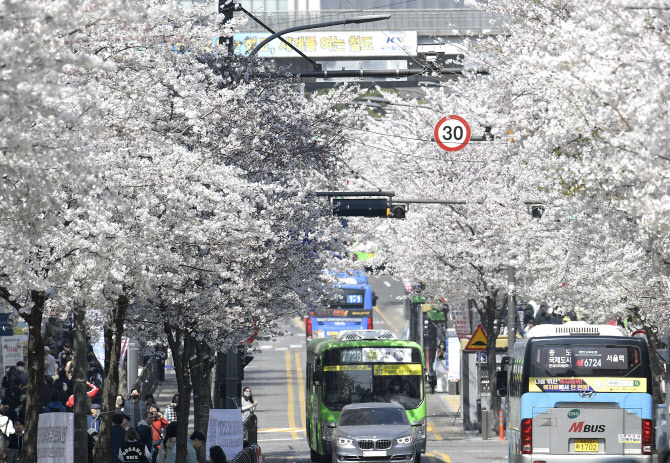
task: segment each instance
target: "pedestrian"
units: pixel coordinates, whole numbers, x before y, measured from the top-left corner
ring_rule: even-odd
[[[167,426],[165,433],[165,437],[161,446],[156,455],[156,463],[165,463],[168,456],[172,451],[173,447],[176,445],[177,431],[177,422],[172,422]]]
[[[197,456],[197,452],[202,448],[204,450],[206,441],[206,437],[203,432],[198,431],[196,431],[191,434],[190,438],[191,444],[195,451]]]
[[[52,377],[56,375],[57,363],[55,357],[50,353],[50,349],[48,346],[44,346],[45,359],[44,360],[44,375],[48,377]]]
[[[9,417],[5,415],[7,409],[3,398],[3,404],[0,408],[0,450],[4,450],[8,446],[9,438],[15,431],[13,424]]]
[[[152,420],[150,426],[152,429],[152,452],[156,449],[160,448],[161,445],[163,429],[165,429],[168,427],[169,423],[165,417],[160,413],[159,408],[156,404],[153,404],[148,408],[152,415]]]
[[[122,414],[113,414],[113,425],[111,431],[111,459],[112,463],[118,463],[122,461],[119,457],[119,452],[122,446],[126,439],[126,430],[123,426],[125,420],[127,426],[127,422]]]
[[[135,388],[131,390],[130,400],[125,403],[124,408],[124,412],[131,417],[130,426],[134,427],[137,430],[140,421],[144,418],[148,409],[144,401],[140,401],[140,395],[139,390]]]
[[[150,452],[153,448],[153,439],[152,430],[149,423],[153,421],[152,420],[153,415],[150,411],[146,411],[143,417],[138,424],[139,425],[135,428],[138,434],[140,442],[145,444],[149,448]]]
[[[148,463],[151,457],[150,451],[145,444],[141,441],[139,439],[138,433],[134,427],[129,427],[126,431],[125,442],[122,444],[117,457],[119,461],[126,463]]]
[[[179,398],[179,394],[174,394],[172,400],[172,402],[166,407],[165,412],[165,417],[169,422],[176,421],[177,421],[177,406]]]
[[[95,385],[89,382],[86,382],[87,386],[89,387],[89,391],[87,393],[88,397],[92,402],[93,399],[97,394],[99,390]],[[74,395],[71,395],[65,405],[71,409],[75,408],[74,407]]]
[[[87,429],[93,429],[97,432],[99,432],[100,422],[100,408],[101,408],[99,404],[91,404],[91,414],[87,416]]]
[[[2,386],[5,392],[5,396],[9,395],[11,389],[13,385],[14,379],[17,375],[16,367],[12,366],[7,368],[6,367],[6,372],[2,380]]]
[[[51,392],[51,397],[49,402],[45,408],[44,413],[63,412],[67,411],[65,407],[61,401],[59,391],[54,388]],[[62,393],[62,387],[60,391]]]
[[[243,421],[251,415],[255,414],[255,410],[258,404],[258,402],[254,400],[252,395],[251,388],[247,386],[243,391],[243,396],[241,399],[242,406],[241,408]]]
[[[19,377],[24,386],[27,386],[28,376],[27,372],[25,370],[25,363],[22,361],[18,361],[16,367],[16,372],[17,377]]]
[[[9,436],[8,450],[7,450],[5,463],[18,463],[20,454],[22,448],[24,439],[25,427],[23,420],[17,418],[14,422],[14,426],[15,432]]]
[[[124,398],[120,395],[118,395],[116,399],[116,404],[115,413],[124,413],[124,408],[125,402]]]
[[[529,331],[535,326],[535,319],[533,318],[529,318],[523,332],[523,335],[526,336]]]
[[[58,355],[58,361],[60,366],[59,370],[65,369],[68,362],[72,360],[73,354],[72,350],[71,350],[69,341],[65,340],[63,344],[63,349]]]
[[[221,447],[219,446],[214,446],[210,448],[210,462],[213,463],[227,463],[227,461],[225,453]]]
[[[151,393],[147,393],[144,398],[144,402],[147,408],[151,407],[149,406],[156,403],[153,395]]]

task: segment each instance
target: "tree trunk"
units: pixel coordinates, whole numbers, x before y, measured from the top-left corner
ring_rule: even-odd
[[[110,323],[105,324],[104,328],[105,360],[103,371],[103,381],[101,415],[99,437],[95,447],[94,460],[100,463],[111,461],[111,429],[113,425],[113,415],[115,410],[119,384],[119,367],[122,339],[124,331],[124,323],[129,303],[128,298],[124,295],[120,295],[117,304],[113,305],[110,316]]]
[[[44,344],[41,329],[42,329],[43,311],[46,295],[43,291],[31,291],[33,306],[30,314],[22,313],[20,314],[29,325],[28,354],[28,380],[26,398],[25,422],[26,430],[21,455],[21,460],[27,462],[37,462],[38,421],[41,410],[41,401],[44,382]]]
[[[189,335],[179,328],[173,328],[168,323],[164,323],[164,330],[167,335],[169,345],[172,352],[174,367],[177,380],[179,399],[177,406],[177,415],[178,419],[177,430],[177,439],[176,443],[177,447],[176,462],[186,462],[188,431],[188,422],[192,390],[192,386],[190,380],[190,373],[189,362],[194,349],[193,344],[193,337]]]
[[[213,407],[211,386],[213,365],[211,349],[207,343],[193,340],[193,344],[195,348],[195,355],[190,363],[191,371],[191,380],[193,387],[194,417],[194,429],[207,435],[209,416],[209,410]],[[198,452],[198,460],[204,463],[206,456],[206,448],[201,448]]]

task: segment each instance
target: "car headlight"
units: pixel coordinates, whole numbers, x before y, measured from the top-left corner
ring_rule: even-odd
[[[396,440],[397,444],[406,445],[410,444],[414,441],[413,440],[412,436],[407,436],[405,437],[397,438]]]
[[[353,439],[343,438],[337,438],[337,444],[343,446],[348,447],[352,447],[353,445]]]

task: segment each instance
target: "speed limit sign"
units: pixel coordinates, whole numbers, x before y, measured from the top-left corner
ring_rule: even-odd
[[[470,139],[471,133],[470,127],[464,119],[455,115],[450,115],[439,120],[434,129],[434,137],[439,147],[447,151],[457,151],[462,149],[466,146]]]

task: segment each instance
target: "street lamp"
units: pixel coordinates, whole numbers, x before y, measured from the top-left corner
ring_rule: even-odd
[[[362,23],[373,22],[389,19],[389,15],[385,16],[377,15],[369,15],[365,16],[361,16],[340,20],[328,22],[291,27],[274,33],[258,44],[249,54],[249,56],[254,56],[264,46],[276,38],[288,33],[303,30],[326,27],[331,26]]]

